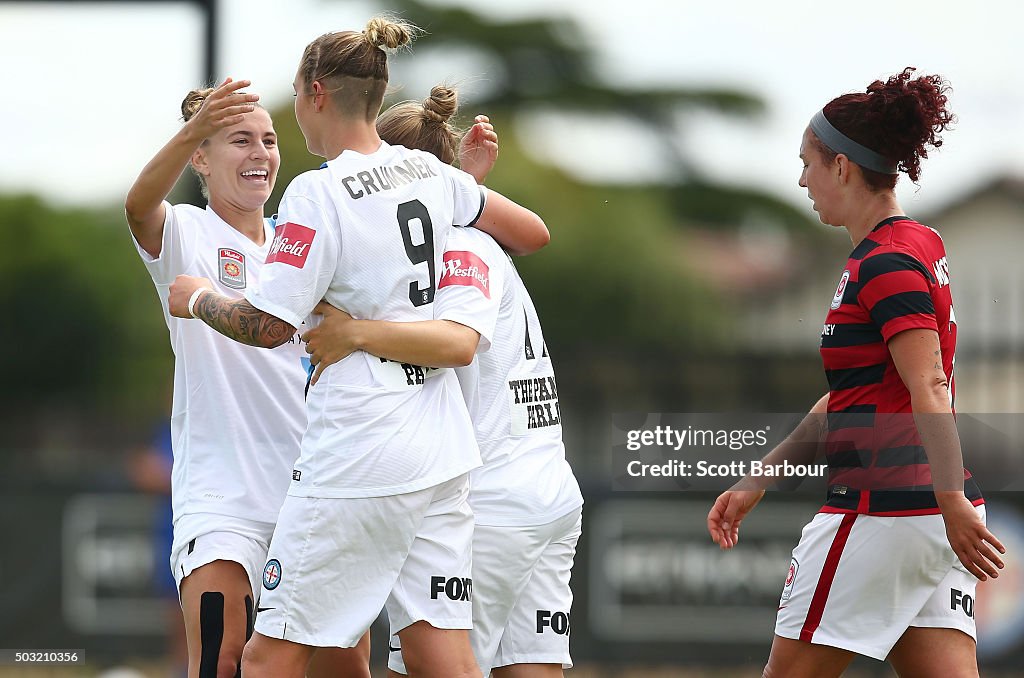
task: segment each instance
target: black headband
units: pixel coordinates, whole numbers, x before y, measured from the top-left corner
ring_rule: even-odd
[[[865,168],[879,173],[891,175],[898,174],[898,163],[894,163],[880,154],[862,145],[846,136],[832,125],[826,118],[823,111],[819,111],[812,118],[810,122],[810,128],[822,143],[834,152],[844,154],[853,162]]]

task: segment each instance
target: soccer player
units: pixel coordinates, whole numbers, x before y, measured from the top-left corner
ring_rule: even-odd
[[[463,329],[465,325],[479,332],[479,353],[470,365],[456,370],[475,428],[484,465],[470,473],[470,502],[476,520],[473,541],[473,628],[469,637],[483,674],[522,678],[556,678],[572,665],[569,650],[569,619],[572,597],[569,580],[581,528],[582,494],[566,458],[561,433],[559,401],[552,364],[534,303],[509,257],[489,235],[475,229],[456,229],[449,235],[434,308],[435,320],[407,323],[358,320],[323,303],[324,320],[304,337],[318,376],[326,366],[357,350],[388,358],[432,364],[446,363],[452,354],[477,349],[477,340]],[[378,118],[377,130],[387,143],[422,148],[450,164],[459,150],[459,134],[447,123],[457,109],[456,92],[438,85],[423,103],[409,102],[392,107]],[[497,156],[497,137],[487,117],[478,116],[463,145],[460,164],[482,183]],[[388,669],[397,674],[408,674],[400,652],[391,652]]]
[[[800,180],[823,224],[846,227],[853,244],[825,319],[820,348],[830,388],[793,435],[765,457],[765,463],[779,463],[807,453],[800,441],[823,441],[830,474],[827,502],[804,530],[793,557],[782,595],[766,676],[791,678],[839,676],[857,653],[889,661],[901,676],[978,677],[973,599],[977,581],[998,576],[1004,546],[986,529],[984,503],[977,485],[964,468],[952,409],[954,397],[953,368],[957,328],[950,290],[950,271],[942,240],[936,231],[905,216],[893,192],[900,171],[916,182],[928,148],[941,146],[939,135],[954,119],[947,106],[948,84],[937,75],[916,76],[912,67],[883,81],[874,81],[865,92],[840,95],[815,114],[803,136],[799,154],[804,164]],[[735,545],[741,520],[763,497],[763,487],[748,477],[717,499],[707,518],[711,537],[725,549]]]
[[[280,161],[273,124],[269,114],[256,104],[259,96],[242,92],[250,81],[226,81],[215,89],[190,92],[181,105],[185,125],[148,163],[126,196],[125,213],[139,253],[159,293],[175,357],[174,393],[171,419],[173,542],[170,558],[185,621],[190,678],[236,674],[244,645],[251,632],[261,575],[279,509],[285,497],[305,424],[303,350],[295,332],[288,334],[274,351],[263,351],[233,342],[199,323],[189,323],[172,316],[165,301],[168,287],[178,274],[203,276],[224,295],[237,297],[258,283],[274,238],[274,228],[262,214],[274,185]],[[206,208],[166,203],[166,197],[185,166],[196,172],[209,203]],[[368,676],[369,636],[355,650],[335,654],[331,663],[343,676]]]
[[[384,606],[401,640],[404,660],[414,675],[454,678],[479,675],[468,640],[471,617],[470,550],[473,520],[467,501],[469,471],[479,465],[479,451],[454,372],[394,362],[360,353],[330,367],[307,393],[308,424],[263,573],[262,613],[242,659],[246,678],[301,676],[315,646],[352,647]],[[328,159],[325,168],[300,175],[289,186],[281,202],[279,224],[258,289],[246,289],[246,300],[231,299],[211,289],[209,281],[182,275],[170,289],[169,308],[177,317],[197,317],[232,339],[269,349],[283,344],[322,298],[363,318],[398,320],[430,319],[444,243],[453,227],[474,225],[505,233],[514,249],[529,251],[547,243],[547,230],[539,216],[492,191],[482,190],[471,176],[441,163],[431,155],[382,143],[374,126],[388,81],[386,51],[409,43],[413,30],[407,25],[375,17],[363,30],[323,34],[306,47],[294,81],[296,118],[310,151]]]

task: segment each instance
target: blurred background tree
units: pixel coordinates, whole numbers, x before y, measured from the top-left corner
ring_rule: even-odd
[[[133,250],[123,215],[117,207],[101,210],[55,208],[34,197],[0,197],[0,228],[15,242],[0,250],[0,306],[12,321],[7,332],[0,333],[0,383],[4,384],[1,425],[5,432],[5,443],[12,448],[27,449],[67,440],[83,443],[91,422],[112,422],[95,428],[98,446],[113,428],[131,436],[165,409],[171,376],[170,345],[152,284]]]

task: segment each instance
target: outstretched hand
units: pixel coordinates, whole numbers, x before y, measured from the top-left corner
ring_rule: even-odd
[[[724,492],[717,498],[708,515],[707,522],[708,530],[713,541],[723,549],[730,549],[738,543],[740,525],[744,517],[754,508],[764,495],[764,490],[729,490]]]
[[[460,142],[459,155],[460,168],[474,177],[478,184],[483,184],[486,177],[496,162],[498,154],[498,136],[487,115],[478,115],[475,119],[474,125],[469,129]]]
[[[313,310],[313,313],[322,316],[320,324],[302,335],[301,339],[306,342],[306,350],[315,369],[310,381],[310,386],[315,384],[326,367],[343,359],[358,349],[354,342],[352,331],[356,322],[348,313],[337,308],[325,301],[320,301]]]
[[[250,80],[234,81],[229,77],[211,93],[207,96],[198,112],[186,123],[186,127],[192,129],[198,138],[205,139],[213,135],[221,129],[240,123],[244,118],[244,114],[254,110],[259,99],[258,95],[238,91],[252,84]]]

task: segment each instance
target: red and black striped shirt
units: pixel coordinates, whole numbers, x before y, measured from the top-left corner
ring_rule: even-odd
[[[937,512],[928,462],[912,413],[910,394],[895,366],[886,344],[894,335],[909,329],[930,329],[938,332],[943,368],[949,383],[951,408],[954,394],[953,367],[957,331],[949,283],[949,268],[942,239],[935,230],[900,215],[883,221],[851,252],[823,326],[820,351],[829,385],[827,455],[830,489],[825,510],[898,515]],[[966,484],[969,498],[981,499],[972,480]]]

